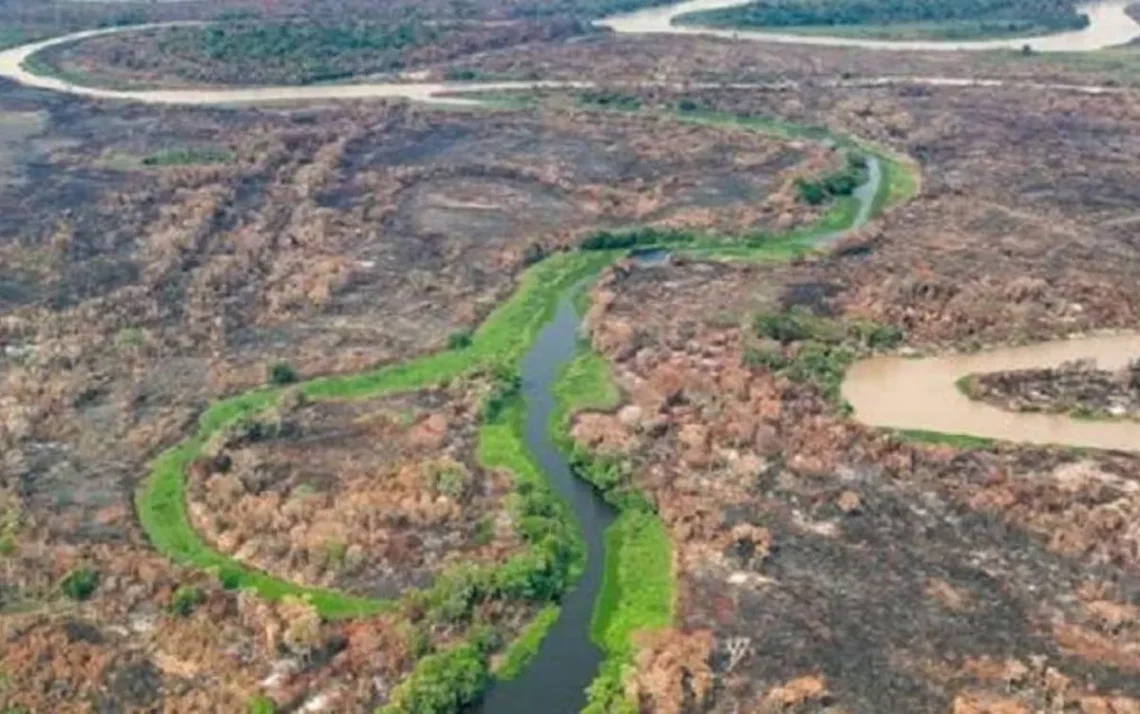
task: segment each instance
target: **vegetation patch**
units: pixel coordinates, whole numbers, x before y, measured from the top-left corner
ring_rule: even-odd
[[[902,438],[921,443],[950,446],[962,450],[990,450],[999,442],[993,439],[962,434],[952,434],[922,430],[908,429],[894,431]]]
[[[776,0],[682,16],[681,22],[725,27],[762,28],[808,34],[836,34],[848,36],[888,39],[968,39],[1041,34],[1082,28],[1088,24],[1088,16],[1078,13],[1076,3],[1069,0],[969,0],[946,3],[934,0]]]
[[[637,710],[626,698],[623,677],[634,656],[633,635],[638,632],[668,627],[672,624],[675,588],[670,540],[663,523],[631,481],[632,465],[626,458],[595,456],[573,442],[569,432],[573,413],[584,410],[610,410],[620,404],[620,394],[605,360],[582,341],[576,356],[559,377],[554,387],[556,403],[550,427],[554,439],[570,457],[573,470],[597,488],[606,500],[619,509],[619,516],[607,531],[603,581],[594,609],[591,624],[591,637],[606,654],[600,672],[588,691],[589,703],[585,712],[597,714]]]
[[[858,355],[878,350],[892,349],[902,341],[902,333],[897,328],[868,321],[844,321],[816,315],[797,307],[784,312],[759,314],[753,319],[752,331],[761,341],[746,348],[744,359],[749,366],[767,369],[797,382],[814,385],[830,402],[841,403],[840,388],[844,374]]]
[[[500,681],[510,680],[518,676],[535,657],[543,640],[560,615],[560,609],[554,605],[550,605],[540,611],[504,653],[502,660],[494,672],[495,678]]]
[[[228,163],[232,162],[235,158],[232,152],[224,149],[212,148],[179,148],[161,151],[144,157],[141,161],[142,165],[150,167],[201,165]]]
[[[411,675],[396,688],[391,697],[389,704],[377,710],[377,714],[457,714],[467,706],[476,702],[490,681],[490,675],[486,662],[486,652],[476,643],[465,643],[446,652],[423,657],[417,664]]]
[[[85,601],[93,595],[98,586],[99,576],[97,572],[88,566],[81,566],[67,573],[60,583],[60,588],[63,594],[74,601]]]
[[[857,153],[848,153],[847,165],[841,170],[827,174],[817,179],[798,178],[796,182],[797,193],[800,200],[811,205],[819,205],[829,200],[852,195],[859,186],[866,182],[868,165],[866,157]]]

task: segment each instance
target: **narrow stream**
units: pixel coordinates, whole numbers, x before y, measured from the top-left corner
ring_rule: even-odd
[[[585,541],[587,560],[584,575],[562,600],[560,617],[548,633],[533,661],[515,680],[496,684],[470,714],[579,714],[586,702],[585,690],[596,675],[604,655],[589,637],[594,604],[601,587],[604,568],[604,534],[618,514],[598,496],[589,484],[575,476],[565,458],[551,438],[548,428],[554,407],[553,386],[563,368],[574,358],[580,320],[569,298],[573,288],[562,295],[552,320],[544,326],[522,364],[523,394],[525,405],[524,442],[551,485],[572,508]],[[869,221],[883,177],[880,160],[868,155],[868,178],[853,194],[860,204],[851,227],[818,238],[818,244],[834,240]],[[653,249],[634,254],[639,264],[647,267],[668,262],[668,251]]]
[[[561,371],[575,356],[579,318],[570,300],[569,291],[561,297],[553,319],[542,329],[522,365],[523,391],[526,407],[524,442],[552,486],[572,508],[585,541],[587,562],[583,576],[562,600],[560,617],[550,630],[535,658],[517,678],[494,686],[474,712],[488,714],[578,714],[586,703],[585,689],[594,678],[602,659],[602,651],[590,640],[590,623],[595,599],[600,589],[604,567],[604,535],[617,513],[595,493],[591,486],[573,474],[568,463],[551,438],[548,428],[554,406],[553,386]]]

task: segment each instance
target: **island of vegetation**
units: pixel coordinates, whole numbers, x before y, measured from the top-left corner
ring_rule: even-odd
[[[972,0],[948,3],[937,0],[773,0],[682,16],[682,23],[724,27],[772,29],[784,33],[822,34],[873,39],[918,40],[936,39],[963,40],[1029,36],[1083,28],[1088,22],[1087,16],[1079,13],[1073,0]]]

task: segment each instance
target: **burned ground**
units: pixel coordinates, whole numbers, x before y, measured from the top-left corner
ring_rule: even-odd
[[[479,385],[466,385],[470,392],[438,390],[366,400],[298,405],[261,419],[256,430],[247,425],[218,439],[190,470],[188,503],[196,529],[223,552],[293,582],[330,587],[368,596],[391,599],[410,589],[427,587],[448,565],[499,562],[522,548],[512,528],[507,498],[512,486],[506,474],[484,471],[476,461]]]
[[[1127,711],[1137,705],[1135,601],[1140,595],[1140,566],[1131,525],[1139,475],[1135,459],[1005,447],[964,456],[947,447],[922,447],[854,426],[814,388],[764,367],[746,367],[743,315],[775,308],[790,286],[809,280],[819,267],[735,269],[683,262],[615,277],[602,287],[593,317],[593,343],[613,360],[628,403],[615,416],[584,415],[574,427],[579,443],[633,460],[633,478],[655,504],[674,537],[680,586],[679,637],[713,637],[713,686],[652,700],[651,711],[675,711],[677,700],[697,698],[693,711],[903,712],[984,710],[1000,701],[1012,711],[1033,711],[1050,701],[1082,711]],[[689,661],[663,660],[694,675],[703,667],[699,648]],[[1114,695],[1123,709],[1096,709]],[[651,659],[642,680],[659,681]]]
[[[756,231],[813,220],[817,211],[795,204],[791,182],[828,153],[744,132],[680,124],[660,118],[571,112],[440,112],[377,104],[273,110],[181,109],[95,103],[4,86],[0,146],[5,156],[0,235],[2,434],[0,533],[6,560],[1,580],[4,704],[58,712],[116,705],[131,711],[239,711],[257,691],[291,706],[331,701],[350,708],[377,706],[426,651],[445,648],[462,635],[462,623],[425,624],[415,602],[368,622],[323,622],[310,605],[288,598],[274,605],[223,588],[215,577],[176,566],[151,551],[130,505],[149,458],[187,434],[210,400],[265,383],[269,366],[286,361],[300,376],[353,371],[445,348],[450,336],[464,334],[507,296],[528,261],[573,245],[587,231],[646,222],[729,231]],[[222,445],[236,472],[200,467],[190,485],[201,534],[243,560],[298,580],[387,596],[427,582],[450,562],[498,558],[514,547],[502,523],[504,475],[476,468],[471,453],[478,385],[451,385],[452,391],[351,406],[303,406],[288,416],[298,433],[264,442]],[[409,447],[392,483],[374,479],[396,468],[371,441],[381,430],[395,451],[437,412],[448,415],[444,438],[457,449],[443,469],[435,446]],[[277,512],[261,501],[309,491],[295,522],[271,517],[257,539],[233,538],[249,514]],[[532,613],[526,604],[490,602],[477,615],[512,637]],[[354,499],[383,514],[374,527],[344,532],[338,518]],[[467,471],[461,507],[445,505],[456,464]],[[366,429],[352,421],[370,407],[396,416]],[[215,487],[228,477],[244,486],[219,502]],[[408,519],[389,486],[400,482]],[[400,399],[414,413],[405,435]],[[70,585],[78,603],[61,596],[64,581]]]

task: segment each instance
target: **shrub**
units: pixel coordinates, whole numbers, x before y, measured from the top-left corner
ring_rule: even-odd
[[[615,231],[602,230],[592,233],[584,238],[579,245],[580,249],[586,251],[627,249],[642,246],[652,246],[692,242],[698,237],[694,234],[687,231],[676,229],[662,229],[649,226],[629,230]]]
[[[542,261],[547,255],[546,249],[541,243],[530,243],[527,247],[524,253],[523,260],[524,267],[528,267]]]
[[[801,201],[810,205],[818,205],[823,203],[828,197],[821,183],[813,181],[808,181],[802,178],[796,180],[797,195]]]
[[[743,361],[746,366],[755,369],[763,368],[773,372],[779,371],[787,366],[790,361],[783,354],[776,350],[766,350],[749,347],[744,351]]]
[[[212,148],[182,148],[165,150],[144,157],[141,162],[144,166],[153,167],[188,165],[197,165],[221,163],[231,163],[234,159],[233,154],[227,150]]]
[[[177,588],[172,597],[169,607],[170,611],[177,616],[186,617],[190,615],[197,606],[205,601],[205,596],[201,589],[195,586],[188,586],[184,585]]]
[[[275,714],[276,710],[276,705],[274,701],[263,695],[258,695],[249,700],[247,707],[248,714]]]
[[[445,81],[473,81],[480,78],[480,74],[476,69],[461,67],[452,67],[446,69],[443,74]]]
[[[448,338],[448,348],[452,350],[461,350],[470,347],[472,343],[472,332],[469,330],[459,330],[451,333]]]
[[[826,175],[816,180],[810,180],[802,178],[796,180],[797,193],[800,200],[811,205],[819,205],[832,198],[852,195],[865,179],[864,173],[867,168],[867,158],[861,154],[850,152],[847,156],[847,165],[844,169]]]
[[[638,97],[631,95],[627,95],[611,91],[586,91],[581,96],[581,101],[587,104],[630,111],[640,109],[642,105],[641,101]]]
[[[900,329],[892,325],[881,324],[869,321],[854,323],[852,330],[861,342],[866,346],[872,349],[890,349],[896,347],[902,342],[903,334]]]
[[[757,335],[766,338],[776,340],[784,344],[806,339],[812,336],[812,331],[808,322],[802,314],[797,312],[790,312],[786,313],[760,314],[754,320],[754,329]]]
[[[285,385],[295,383],[298,379],[297,373],[289,363],[282,361],[271,364],[268,373],[269,382],[275,385]]]
[[[63,593],[72,600],[79,601],[87,600],[96,590],[98,583],[98,573],[90,567],[82,566],[69,572],[60,583],[60,587]]]
[[[490,680],[489,672],[482,653],[476,644],[465,644],[443,653],[427,656],[420,660],[412,674],[394,690],[390,703],[378,711],[378,714],[458,714],[480,697]]]
[[[490,391],[484,398],[481,410],[481,418],[484,423],[492,423],[497,421],[513,398],[517,396],[521,390],[522,384],[521,376],[511,370],[500,370],[495,374],[493,386]]]

